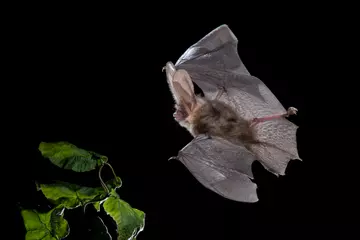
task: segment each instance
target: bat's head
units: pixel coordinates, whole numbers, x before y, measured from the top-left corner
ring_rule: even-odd
[[[200,97],[196,96],[193,83],[190,76],[186,70],[182,69],[176,70],[174,65],[169,61],[164,68],[166,72],[168,84],[176,104],[175,105],[176,110],[174,114],[175,120],[182,126],[187,128],[191,132],[194,116],[196,112],[206,101]]]

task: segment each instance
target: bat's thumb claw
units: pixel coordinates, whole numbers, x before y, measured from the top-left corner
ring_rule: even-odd
[[[166,68],[166,67],[165,65],[162,69],[162,72],[164,72]]]
[[[177,156],[173,156],[169,158],[168,161],[173,160],[177,160]]]

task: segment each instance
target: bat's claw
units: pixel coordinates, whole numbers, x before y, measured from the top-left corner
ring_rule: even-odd
[[[298,109],[297,109],[294,107],[289,107],[287,111],[287,116],[293,115],[297,115]]]
[[[173,160],[177,160],[179,158],[177,156],[173,156],[169,158],[168,161]]]
[[[166,70],[166,66],[165,65],[162,69],[162,73],[163,72]]]

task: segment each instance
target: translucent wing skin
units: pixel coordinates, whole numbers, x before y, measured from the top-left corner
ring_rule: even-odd
[[[214,99],[217,95],[217,99],[231,106],[244,119],[250,120],[271,115],[286,113],[286,110],[274,95],[260,79],[250,75],[240,58],[237,51],[237,39],[227,25],[221,25],[189,48],[179,59],[175,65],[177,69],[185,69],[191,77],[192,81],[196,83],[202,90],[207,99]],[[256,138],[261,144],[251,145],[250,149],[257,157],[266,169],[277,175],[284,175],[288,162],[292,159],[300,159],[298,155],[296,137],[297,126],[289,121],[285,118],[280,118],[256,124],[253,128]]]
[[[262,117],[285,112],[285,109],[273,94],[260,79],[250,75],[240,58],[237,51],[237,46],[238,40],[227,25],[221,25],[189,48],[178,60],[175,65],[177,69],[185,69],[190,75],[192,79],[202,90],[206,98],[210,99],[214,99],[220,89],[225,91],[219,99],[236,109],[240,116],[246,119],[251,119],[257,117]]]
[[[209,189],[224,197],[235,201],[246,202],[254,202],[258,201],[257,192],[256,194],[257,185],[249,179],[254,177],[251,170],[251,166],[256,157],[254,154],[249,151],[243,146],[233,144],[221,138],[211,137],[204,135],[198,135],[186,146],[181,150],[179,152],[177,159],[181,161],[200,183]]]

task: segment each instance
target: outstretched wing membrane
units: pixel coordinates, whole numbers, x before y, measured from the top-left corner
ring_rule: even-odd
[[[253,177],[251,166],[255,158],[254,154],[249,151],[243,146],[235,145],[221,138],[213,137],[209,137],[205,135],[199,135],[193,139],[190,143],[181,150],[179,152],[177,159],[181,161],[199,182],[207,188],[226,198],[237,201],[246,202],[254,202],[258,201],[256,190],[257,188],[256,184],[249,179]]]

